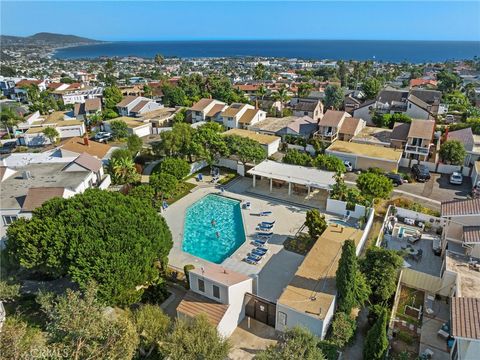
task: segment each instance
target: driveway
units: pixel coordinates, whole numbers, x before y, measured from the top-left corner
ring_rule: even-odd
[[[419,199],[433,202],[438,204],[440,202],[459,199],[466,199],[471,191],[471,179],[468,177],[464,177],[464,183],[461,185],[451,185],[449,182],[449,174],[443,174],[431,173],[431,179],[424,183],[416,182],[410,183],[406,183],[394,188],[394,193],[398,195],[410,195]],[[345,178],[346,182],[355,182],[358,176],[357,174],[351,173],[346,173]]]

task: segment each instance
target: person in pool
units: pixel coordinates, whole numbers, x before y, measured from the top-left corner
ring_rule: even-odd
[[[216,226],[216,222],[215,219],[212,219],[211,222],[212,227],[215,227]]]
[[[218,231],[216,231],[216,237],[219,238],[220,238],[220,232]]]

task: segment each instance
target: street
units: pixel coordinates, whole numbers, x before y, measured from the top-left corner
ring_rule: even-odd
[[[406,183],[394,188],[394,194],[401,196],[401,195],[405,195],[417,198],[417,201],[422,200],[429,201],[437,207],[439,202],[441,202],[458,199],[465,199],[471,192],[471,179],[468,177],[464,177],[464,181],[462,185],[453,185],[449,183],[449,174],[443,174],[431,173],[431,179],[424,183],[418,182]],[[355,182],[358,177],[358,175],[354,173],[345,173],[345,182]]]

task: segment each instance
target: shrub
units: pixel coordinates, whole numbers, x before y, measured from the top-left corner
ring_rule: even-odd
[[[351,339],[352,339],[356,329],[356,322],[350,316],[343,312],[338,312],[335,314],[335,318],[332,324],[332,332],[331,339],[332,343],[341,348],[348,344]]]
[[[186,280],[187,289],[190,289],[189,276],[189,271],[194,269],[195,267],[195,266],[191,264],[188,264],[184,266],[184,272]]]
[[[315,240],[324,232],[327,227],[327,224],[324,215],[320,213],[317,209],[312,209],[307,211],[306,215],[306,219],[305,223],[309,230],[309,234],[311,238]]]
[[[286,163],[294,165],[306,166],[310,166],[312,160],[311,156],[307,153],[294,149],[290,149],[288,150],[287,150],[286,154],[283,159],[283,162]]]
[[[160,163],[160,172],[166,173],[174,176],[178,181],[184,178],[190,173],[190,164],[186,161],[182,159],[178,158],[167,158]]]

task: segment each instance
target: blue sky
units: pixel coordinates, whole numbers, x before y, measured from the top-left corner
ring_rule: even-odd
[[[190,2],[186,1],[169,2],[163,1],[132,2],[124,1],[83,2],[67,1],[46,2],[42,1],[5,1],[1,0],[1,33],[9,35],[30,35],[37,32],[53,32],[83,36],[103,40],[192,40],[215,39],[343,39],[392,40],[480,40],[480,4],[479,0],[466,2],[454,1],[333,1],[297,2],[281,1],[215,1],[211,2],[197,1]]]

